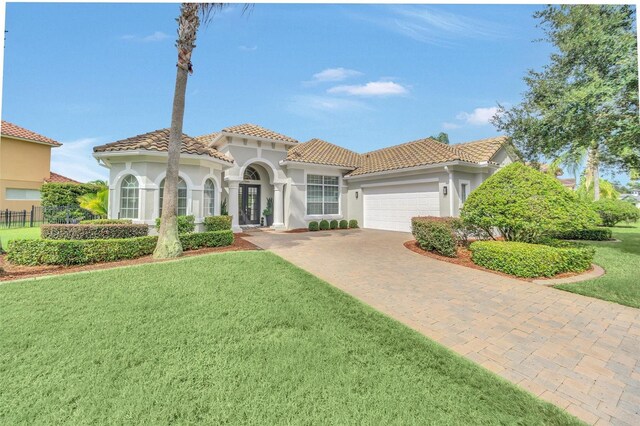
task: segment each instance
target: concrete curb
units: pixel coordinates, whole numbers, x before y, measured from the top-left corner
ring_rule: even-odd
[[[603,268],[595,264],[592,264],[592,270],[581,274],[569,277],[553,279],[538,279],[532,280],[533,283],[542,285],[547,286],[554,286],[560,284],[567,284],[576,283],[596,278],[603,276],[606,272]]]

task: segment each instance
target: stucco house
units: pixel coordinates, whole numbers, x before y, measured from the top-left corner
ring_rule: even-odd
[[[233,217],[233,231],[240,232],[243,226],[257,226],[270,197],[273,201],[274,229],[291,229],[307,227],[310,221],[324,219],[356,219],[362,227],[400,231],[410,231],[410,218],[417,215],[456,216],[469,193],[498,169],[516,159],[504,136],[447,146],[430,137],[362,154],[357,153],[316,138],[302,143],[291,137],[251,124],[244,124],[225,128],[218,132],[197,137],[183,136],[178,197],[178,214],[192,214],[200,224],[205,216],[220,214],[222,200]],[[109,169],[109,218],[131,218],[137,223],[154,224],[156,218],[160,217],[169,137],[169,129],[162,129],[93,148],[94,156],[100,164]]]
[[[62,146],[62,144],[52,139],[9,122],[2,120],[0,138],[0,210],[22,211],[41,204],[40,195],[40,189],[44,182],[58,182],[77,183],[79,182],[50,171],[51,153],[51,149]]]

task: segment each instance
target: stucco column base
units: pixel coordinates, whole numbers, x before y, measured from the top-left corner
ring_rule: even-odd
[[[239,233],[243,232],[242,228],[238,226],[232,226],[232,228],[231,228],[234,234],[235,233]]]
[[[285,230],[286,228],[284,224],[285,223],[274,223],[270,228],[270,229],[279,230]]]

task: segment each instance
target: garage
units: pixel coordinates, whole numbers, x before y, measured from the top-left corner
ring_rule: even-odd
[[[415,216],[440,216],[438,182],[424,182],[422,183],[398,184],[372,186],[363,185],[364,219],[363,227],[367,228],[396,231],[411,232],[411,218]]]

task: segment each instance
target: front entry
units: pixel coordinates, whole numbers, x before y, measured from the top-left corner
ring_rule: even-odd
[[[260,224],[260,185],[244,184],[240,184],[239,187],[238,197],[239,215],[239,225]]]

